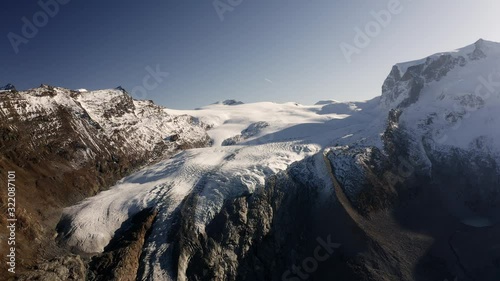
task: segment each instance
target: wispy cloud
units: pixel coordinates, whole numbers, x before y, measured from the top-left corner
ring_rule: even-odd
[[[273,82],[273,81],[267,78],[264,78],[264,80],[272,84]]]

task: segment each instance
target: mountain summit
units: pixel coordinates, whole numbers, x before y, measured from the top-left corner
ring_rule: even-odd
[[[15,90],[15,86],[9,83],[8,84],[2,87],[0,87],[0,91],[8,91]]]
[[[477,81],[478,77],[485,79],[498,74],[494,66],[500,64],[500,43],[491,42],[480,39],[476,43],[454,51],[435,54],[424,59],[408,62],[396,64],[382,86],[382,102],[384,106],[391,108],[406,107],[420,99],[425,87],[433,82],[438,82],[447,77],[447,82],[454,84],[449,86],[461,87],[464,86],[468,87],[460,91],[474,93],[479,82]],[[463,85],[464,81],[472,82],[472,85]],[[484,85],[489,87],[484,90],[494,91],[489,85]],[[439,95],[442,93],[434,93]]]

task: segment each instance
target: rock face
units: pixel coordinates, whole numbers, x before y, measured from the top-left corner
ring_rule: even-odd
[[[427,84],[434,82],[438,82],[452,70],[465,67],[469,64],[477,64],[478,60],[487,58],[486,54],[490,55],[489,59],[496,60],[498,55],[498,43],[488,42],[481,39],[474,44],[451,53],[440,53],[426,58],[422,60],[399,64],[395,65],[386,79],[382,87],[382,104],[390,108],[402,108],[407,107],[419,100],[423,87]],[[469,78],[477,78],[475,77],[466,77]]]
[[[116,235],[114,240],[112,240],[106,248],[104,253],[93,258],[89,265],[88,280],[101,280],[105,281],[109,280],[124,281],[128,280],[132,281],[137,279],[136,278],[139,267],[142,248],[147,234],[158,212],[152,209],[145,209],[132,217],[132,221],[124,225],[128,227],[120,230],[122,234]]]
[[[46,85],[26,91],[6,90],[0,94],[0,179],[6,183],[6,171],[11,170],[16,171],[17,179],[18,250],[20,256],[25,258],[18,260],[20,269],[37,263],[36,257],[50,259],[61,254],[54,245],[47,247],[55,233],[55,228],[62,208],[71,205],[108,187],[117,180],[143,165],[187,148],[206,146],[211,142],[205,131],[206,126],[191,116],[175,116],[165,113],[163,108],[148,101],[133,100],[127,93],[121,90],[107,90],[88,92],[78,92]],[[6,195],[3,191],[0,196],[2,213],[6,212]],[[175,141],[165,141],[164,138],[171,135],[179,135]],[[4,230],[6,223],[3,215],[0,225]]]
[[[19,279],[20,280],[30,280],[53,281],[81,280],[85,280],[86,272],[87,271],[85,263],[79,256],[68,256],[64,257],[55,258],[49,261],[40,263],[34,267],[34,269],[27,273],[21,273]]]

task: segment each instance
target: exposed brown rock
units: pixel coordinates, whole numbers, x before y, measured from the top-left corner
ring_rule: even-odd
[[[104,133],[102,127],[76,102],[74,107],[61,103],[54,111],[44,111],[43,107],[33,105],[30,101],[44,98],[53,99],[55,95],[55,87],[43,86],[21,94],[15,91],[5,92],[0,95],[0,187],[0,213],[6,214],[6,191],[4,187],[7,180],[7,171],[16,171],[17,242],[16,246],[17,254],[16,274],[34,270],[40,271],[36,266],[43,261],[49,260],[57,263],[56,257],[67,257],[71,254],[68,250],[59,248],[53,241],[56,234],[55,229],[61,214],[62,208],[72,205],[107,188],[123,177],[142,166],[187,148],[207,146],[210,140],[206,134],[187,139],[180,138],[175,142],[165,144],[162,139],[158,139],[158,143],[152,150],[136,149],[124,149],[120,142],[126,140],[127,132],[117,130],[112,139]],[[0,218],[0,253],[6,253],[6,219],[3,214]],[[113,112],[106,110],[105,114],[121,114],[127,110],[126,105],[130,105],[131,98],[123,94],[124,102],[117,102],[123,106]],[[80,93],[58,88],[71,100]],[[0,271],[6,272],[6,262],[1,262]],[[160,111],[158,106],[149,102],[148,106]],[[176,123],[178,117],[172,116],[170,122]],[[166,136],[177,132],[164,132]],[[203,126],[192,121],[193,126]]]
[[[89,265],[88,280],[103,281],[131,281],[136,280],[137,272],[139,268],[140,258],[142,252],[142,248],[147,235],[148,230],[150,229],[157,214],[156,210],[150,208],[142,211],[132,217],[130,222],[124,222],[124,229],[119,230],[120,234],[117,234],[106,248],[104,253],[93,258]]]

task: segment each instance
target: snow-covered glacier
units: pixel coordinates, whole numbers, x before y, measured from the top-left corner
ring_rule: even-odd
[[[156,280],[161,277],[168,279],[169,274],[154,264],[168,254],[169,246],[163,234],[168,232],[176,211],[185,197],[191,193],[197,193],[200,197],[197,205],[196,216],[198,231],[203,232],[205,226],[219,211],[225,200],[253,193],[256,189],[264,186],[267,177],[287,169],[288,165],[320,152],[326,147],[352,143],[362,143],[368,145],[381,145],[377,133],[381,133],[384,125],[384,119],[377,99],[356,103],[360,109],[349,114],[337,114],[333,112],[323,112],[332,104],[309,106],[292,103],[279,104],[275,103],[261,103],[234,105],[215,104],[197,110],[181,112],[195,117],[212,128],[207,132],[214,142],[211,147],[188,150],[139,171],[123,179],[110,189],[65,210],[62,220],[70,223],[60,235],[66,245],[83,252],[90,253],[102,252],[115,233],[127,219],[145,208],[153,207],[159,210],[159,215],[144,250],[150,264],[147,275]],[[270,124],[242,142],[232,146],[221,146],[224,139],[241,134],[258,122],[263,120]],[[166,110],[169,114],[180,114],[175,110]]]
[[[383,85],[381,97],[362,102],[323,101],[311,106],[294,103],[259,103],[221,102],[194,110],[160,110],[168,116],[189,115],[206,125],[212,146],[187,150],[142,169],[121,180],[108,190],[64,210],[58,237],[60,243],[78,252],[90,254],[102,253],[117,232],[127,227],[127,221],[144,209],[151,208],[159,211],[142,249],[138,280],[246,280],[276,280],[285,275],[270,271],[274,267],[280,270],[308,255],[303,237],[313,237],[322,231],[309,233],[313,229],[345,228],[336,232],[345,246],[344,255],[356,257],[350,260],[359,270],[340,268],[348,276],[370,275],[376,280],[379,269],[390,271],[391,280],[413,280],[415,274],[431,274],[421,259],[439,256],[439,263],[446,264],[435,273],[444,278],[498,273],[489,267],[480,273],[481,266],[460,256],[455,248],[470,247],[458,233],[456,245],[450,237],[451,250],[433,249],[432,241],[446,238],[459,229],[462,222],[477,218],[488,221],[490,226],[500,222],[498,213],[500,162],[500,44],[479,39],[475,44],[454,51],[435,54],[424,59],[395,65]],[[316,226],[305,230],[293,224],[293,213],[301,222],[309,211],[316,216],[321,208],[332,213],[319,212],[330,220],[309,219]],[[275,230],[302,229],[304,234],[292,233],[289,240]],[[436,230],[440,218],[447,221],[440,232]],[[434,207],[444,213],[430,219]],[[329,275],[327,271],[319,271],[318,279]],[[414,221],[406,225],[404,216],[413,217]],[[443,201],[429,203],[427,196]],[[402,242],[395,246],[390,244],[392,238]],[[171,237],[180,234],[190,236],[185,239]],[[191,227],[179,229],[184,220]],[[428,223],[416,223],[423,218],[428,218]],[[363,236],[368,244],[358,241]],[[271,255],[265,251],[273,247]],[[354,236],[346,229],[353,229]]]

